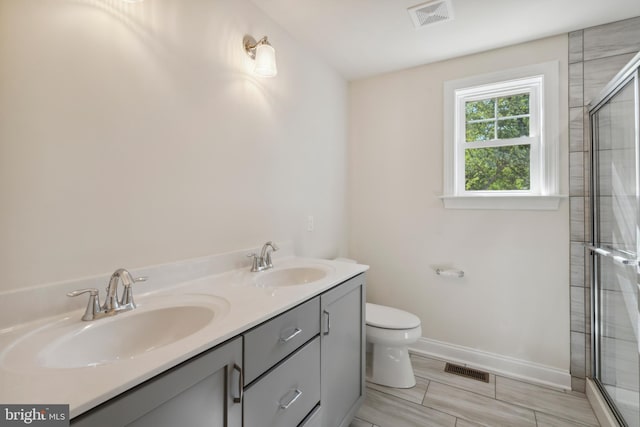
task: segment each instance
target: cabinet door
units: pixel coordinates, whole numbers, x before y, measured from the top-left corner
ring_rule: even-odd
[[[73,419],[71,423],[74,427],[115,427],[119,426],[140,427],[174,426],[205,427],[242,427],[241,383],[242,349],[242,338],[237,338],[231,341],[192,359],[103,404],[86,414]]]
[[[364,400],[365,386],[365,276],[361,274],[334,288],[321,296],[322,327],[321,342],[321,389],[322,423],[324,427],[347,427]]]

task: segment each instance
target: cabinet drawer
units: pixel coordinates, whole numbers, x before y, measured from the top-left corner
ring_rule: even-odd
[[[281,360],[320,332],[320,305],[319,296],[289,311],[284,313],[244,334],[244,367],[245,371],[244,380],[245,385],[249,384]]]
[[[320,346],[319,337],[316,338],[303,347],[246,390],[244,396],[244,427],[296,427],[320,401]]]
[[[298,427],[322,427],[322,409],[319,404],[303,421]]]

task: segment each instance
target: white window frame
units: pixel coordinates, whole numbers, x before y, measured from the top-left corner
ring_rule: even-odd
[[[558,125],[559,103],[559,61],[544,63],[446,82],[444,86],[444,114],[445,120],[444,139],[444,190],[442,198],[445,208],[470,209],[557,209],[563,196],[559,195],[559,132]],[[470,148],[518,145],[520,143],[530,144],[530,189],[513,191],[466,191],[465,186],[465,149]],[[465,102],[498,97],[525,92],[530,94],[530,136],[514,139],[471,142],[466,142],[465,129],[466,123]]]

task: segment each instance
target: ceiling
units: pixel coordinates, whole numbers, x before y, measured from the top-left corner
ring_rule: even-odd
[[[295,37],[322,57],[346,78],[351,80],[514,44],[559,34],[640,15],[640,0],[452,0],[454,19],[416,29],[406,9],[429,0],[252,0],[258,7]]]

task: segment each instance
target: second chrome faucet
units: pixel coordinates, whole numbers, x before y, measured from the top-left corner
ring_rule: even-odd
[[[260,257],[255,253],[248,254],[247,257],[252,257],[253,259],[251,270],[253,272],[257,272],[265,270],[273,267],[271,253],[279,249],[277,245],[271,241],[267,241],[263,246],[261,250]]]

